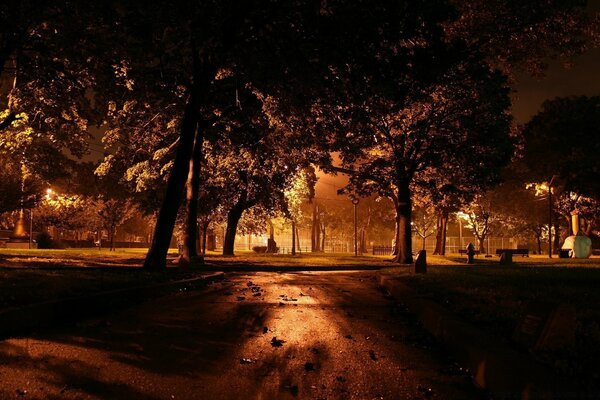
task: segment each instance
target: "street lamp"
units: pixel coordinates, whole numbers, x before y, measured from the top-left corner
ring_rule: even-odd
[[[357,236],[357,206],[359,203],[359,199],[355,197],[357,196],[351,195],[350,198],[354,208],[354,255],[356,256],[358,255]]]

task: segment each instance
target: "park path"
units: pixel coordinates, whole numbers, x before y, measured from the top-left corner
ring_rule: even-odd
[[[482,397],[460,369],[447,361],[425,335],[413,318],[378,290],[375,275],[371,273],[314,273],[263,273],[227,274],[225,280],[198,291],[168,296],[95,319],[22,338],[0,341],[0,398],[39,399],[474,399]]]

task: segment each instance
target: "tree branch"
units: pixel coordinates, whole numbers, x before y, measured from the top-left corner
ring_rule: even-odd
[[[8,128],[12,123],[13,122],[17,120],[19,120],[22,118],[17,117],[17,114],[13,112],[12,112],[1,122],[0,123],[0,130],[2,130]]]

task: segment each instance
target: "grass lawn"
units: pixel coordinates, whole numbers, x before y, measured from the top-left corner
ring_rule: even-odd
[[[401,274],[403,281],[421,293],[430,296],[436,301],[457,314],[494,334],[510,338],[529,301],[570,304],[575,307],[577,318],[575,348],[536,355],[539,359],[556,367],[560,372],[583,378],[587,382],[600,381],[600,298],[600,257],[583,260],[555,259],[550,260],[541,256],[528,258],[513,257],[516,264],[510,267],[498,265],[498,256],[491,259],[480,258],[474,266],[464,264],[464,258],[448,257],[447,261],[463,261],[460,265],[435,265],[434,258],[426,275],[409,275],[403,268],[390,268],[385,273]]]
[[[116,266],[137,266],[141,265],[148,249],[116,249],[114,252],[107,249],[85,249],[71,248],[69,249],[46,249],[42,250],[34,249],[0,249],[0,267],[93,267]],[[176,255],[176,250],[170,249],[170,256]]]
[[[121,249],[111,252],[107,250],[89,249],[42,250],[10,249],[0,249],[0,310],[45,301],[91,293],[166,281],[189,278],[198,275],[199,271],[183,271],[172,269],[163,274],[150,273],[138,268],[142,263],[147,249]],[[176,252],[170,252],[173,258]]]
[[[209,252],[205,258],[205,262],[210,265],[219,266],[224,268],[231,267],[238,265],[250,265],[268,267],[335,267],[377,267],[384,268],[392,266],[389,256],[377,256],[365,255],[356,257],[350,254],[336,253],[299,253],[294,256],[287,254],[273,254],[257,253],[250,251],[236,251],[236,256],[224,256],[215,252]]]

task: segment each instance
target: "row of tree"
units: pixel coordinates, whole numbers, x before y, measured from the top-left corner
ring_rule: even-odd
[[[456,208],[499,181],[500,173],[523,143],[509,113],[511,75],[518,69],[540,72],[547,57],[570,56],[583,52],[597,40],[598,26],[579,1],[531,0],[522,2],[471,0],[401,1],[277,0],[272,2],[193,0],[150,4],[140,1],[69,2],[65,0],[42,4],[30,0],[0,5],[0,69],[13,78],[0,126],[2,137],[0,149],[46,181],[74,174],[73,157],[84,155],[93,139],[89,126],[101,125],[105,156],[95,173],[104,180],[118,186],[146,213],[157,212],[155,231],[144,267],[157,270],[166,267],[166,256],[178,215],[185,225],[183,264],[196,255],[198,223],[206,225],[218,215],[226,216],[225,254],[233,253],[233,240],[240,219],[245,212],[268,218],[280,213],[296,224],[300,199],[313,197],[314,167],[351,175],[345,192],[390,198],[394,206],[397,262],[412,262],[411,225],[414,198],[429,198],[436,207],[441,227]],[[335,162],[330,153],[337,152],[340,162]]]

